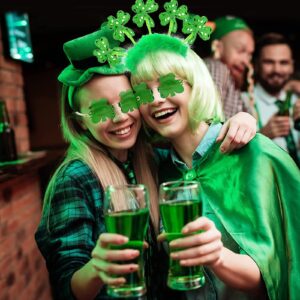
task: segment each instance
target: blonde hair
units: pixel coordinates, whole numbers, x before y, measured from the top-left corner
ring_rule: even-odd
[[[61,113],[61,123],[64,139],[70,144],[63,161],[55,172],[50,181],[47,188],[44,199],[44,208],[49,205],[55,191],[55,181],[60,171],[70,162],[77,159],[82,161],[88,165],[99,180],[103,190],[110,184],[126,184],[128,183],[123,173],[114,161],[110,157],[108,151],[105,146],[101,144],[93,138],[89,132],[85,130],[80,126],[79,122],[75,116],[74,111],[70,107],[68,103],[68,86],[63,86],[62,90]],[[150,214],[156,231],[158,231],[159,220],[157,186],[155,178],[157,172],[153,163],[153,156],[151,147],[146,143],[142,132],[139,133],[136,143],[133,148],[133,165],[137,181],[144,184],[148,187],[150,196]],[[74,101],[74,107],[77,111],[79,101]],[[74,100],[76,97],[76,93],[80,88],[75,93]]]
[[[189,114],[190,126],[192,130],[197,130],[199,126],[200,122],[216,122],[223,121],[224,119],[220,98],[211,76],[204,62],[193,50],[189,48],[186,57],[175,53],[163,50],[149,53],[145,57],[138,65],[135,72],[131,76],[131,81],[133,85],[137,84],[143,81],[148,81],[156,79],[161,76],[170,73],[174,74],[181,79],[185,80],[192,88],[188,106]]]

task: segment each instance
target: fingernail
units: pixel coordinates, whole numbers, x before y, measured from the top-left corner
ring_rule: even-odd
[[[185,260],[181,260],[180,263],[182,265],[186,265],[187,263],[187,261]]]
[[[129,241],[128,237],[120,237],[119,242],[122,243],[127,243]]]
[[[133,266],[131,268],[130,266],[130,271],[137,271],[137,267]]]
[[[171,258],[175,259],[179,258],[179,255],[176,253],[171,253]]]
[[[136,257],[139,253],[139,251],[137,250],[132,250],[131,257]]]
[[[169,244],[170,247],[173,247],[177,245],[177,242],[175,241],[171,241]]]
[[[188,233],[188,227],[184,227],[182,230],[183,235],[184,234]]]
[[[225,150],[224,147],[221,147],[220,150],[222,152],[226,151]]]

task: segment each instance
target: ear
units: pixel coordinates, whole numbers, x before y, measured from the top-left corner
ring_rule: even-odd
[[[78,122],[82,129],[84,130],[88,130],[88,128],[85,123],[83,119],[79,119]]]
[[[293,74],[294,73],[295,63],[294,59],[292,59],[291,66],[291,73]]]
[[[82,121],[84,120],[79,120],[78,122],[82,129],[84,130],[88,130],[88,129],[84,122]]]
[[[223,49],[223,45],[222,41],[218,40],[214,40],[211,45],[211,50],[213,54],[214,59],[220,59],[221,57],[221,56]]]

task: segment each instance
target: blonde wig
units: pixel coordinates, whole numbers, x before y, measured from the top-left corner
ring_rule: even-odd
[[[192,87],[191,95],[188,106],[189,110],[190,127],[193,131],[197,130],[201,122],[216,122],[223,121],[224,119],[220,98],[214,83],[208,70],[204,62],[193,50],[189,48],[186,57],[175,53],[163,50],[149,53],[145,57],[137,66],[136,71],[131,76],[131,81],[133,85],[137,84],[144,81],[150,81],[158,79],[160,76],[172,73],[179,78],[186,81]]]

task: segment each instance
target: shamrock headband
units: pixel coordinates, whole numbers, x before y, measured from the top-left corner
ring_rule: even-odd
[[[130,14],[123,11],[118,11],[116,17],[110,15],[99,31],[68,42],[64,44],[64,51],[71,63],[59,76],[57,79],[69,87],[68,97],[71,108],[75,89],[80,86],[89,81],[95,73],[104,75],[123,74],[126,70],[122,58],[127,54],[126,50],[119,47],[120,42],[124,42],[126,36],[135,46],[128,53],[133,58],[126,61],[131,71],[134,71],[137,64],[147,53],[140,45],[149,44],[146,51],[152,51],[165,49],[179,54],[185,57],[189,44],[193,43],[198,35],[204,40],[208,40],[212,31],[211,27],[206,26],[207,18],[203,16],[193,15],[189,15],[185,5],[178,6],[177,0],[172,0],[164,4],[165,11],[159,14],[160,24],[163,26],[169,25],[168,34],[156,35],[152,34],[152,29],[155,24],[150,14],[158,10],[159,6],[154,0],[136,0],[135,4],[132,6],[132,10],[135,14],[131,20],[139,27],[146,25],[149,35],[143,36],[137,45],[133,37],[135,34],[133,30],[125,25],[130,21]],[[177,19],[183,21],[183,25],[182,32],[188,35],[184,42],[169,35],[178,31]],[[155,40],[160,44],[155,44]]]
[[[201,17],[194,14],[188,14],[187,6],[185,4],[178,7],[178,3],[176,0],[172,0],[164,4],[165,11],[159,14],[160,24],[163,26],[169,25],[168,34],[152,34],[152,29],[155,25],[153,20],[150,14],[158,10],[159,6],[154,0],[146,0],[145,4],[143,0],[136,0],[135,4],[132,6],[132,10],[135,14],[131,20],[139,27],[141,27],[145,24],[148,30],[149,35],[145,35],[136,43],[134,39],[135,34],[133,30],[125,25],[130,21],[130,14],[120,10],[117,13],[116,17],[112,16],[108,16],[107,27],[114,31],[113,38],[121,42],[125,41],[125,37],[129,38],[133,45],[133,46],[127,53],[126,65],[132,73],[134,72],[138,63],[150,52],[165,50],[177,53],[180,55],[185,57],[187,52],[188,46],[193,43],[198,35],[204,40],[208,40],[212,31],[211,26],[206,26],[207,18],[204,16]],[[184,42],[181,40],[171,36],[172,33],[176,33],[178,28],[177,19],[183,21],[182,33],[188,34]]]

